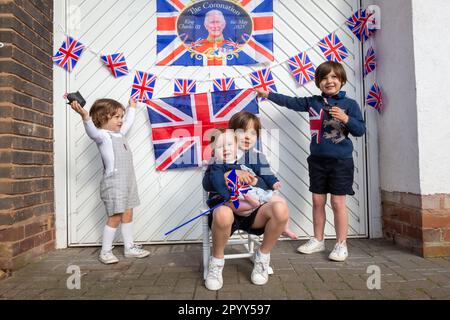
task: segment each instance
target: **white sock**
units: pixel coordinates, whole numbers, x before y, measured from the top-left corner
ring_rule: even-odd
[[[121,226],[121,230],[124,244],[125,250],[129,250],[134,245],[133,236],[133,222],[125,223],[122,222]]]
[[[106,252],[112,250],[112,245],[115,235],[117,228],[113,228],[107,225],[105,225],[103,233],[102,247],[102,251]]]
[[[221,259],[217,258],[213,257],[215,256],[211,256],[211,262],[216,265],[223,266],[224,266],[225,260],[224,258]]]
[[[258,255],[264,260],[270,259],[270,253],[262,253],[258,248]]]

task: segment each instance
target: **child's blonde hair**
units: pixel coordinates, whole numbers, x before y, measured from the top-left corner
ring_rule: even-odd
[[[320,88],[320,83],[329,73],[333,71],[342,83],[342,87],[343,86],[345,85],[347,81],[347,77],[346,72],[344,68],[340,63],[332,61],[328,61],[319,65],[315,73],[315,83],[318,88]]]
[[[111,99],[99,99],[94,102],[90,110],[89,114],[95,126],[99,128],[106,123],[116,114],[118,109],[121,109],[125,111],[125,107],[119,102],[115,100]]]

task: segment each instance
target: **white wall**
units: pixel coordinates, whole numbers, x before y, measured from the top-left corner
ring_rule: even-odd
[[[450,0],[412,0],[413,11],[414,43],[417,96],[417,109],[419,140],[420,182],[421,194],[450,193],[450,88],[450,22],[449,18]]]
[[[394,191],[420,193],[419,169],[419,157],[416,92],[416,84],[413,40],[412,11],[411,0],[375,0],[371,2],[380,7],[382,15],[382,28],[375,36],[375,43],[378,59],[377,78],[384,92],[385,110],[379,115],[379,149],[380,183],[381,189],[387,191]]]

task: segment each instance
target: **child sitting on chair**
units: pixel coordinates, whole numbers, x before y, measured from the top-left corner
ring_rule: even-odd
[[[209,165],[208,170],[213,189],[217,192],[217,199],[228,200],[231,198],[231,194],[225,182],[226,173],[235,170],[241,170],[253,172],[252,169],[237,163],[237,138],[232,130],[221,127],[216,129],[215,133],[210,140],[210,144],[213,150],[214,162]],[[269,201],[273,195],[273,191],[256,187],[252,187],[247,193],[239,196],[239,206],[236,208],[232,202],[228,201],[225,205],[231,208],[236,215],[248,217],[253,211],[264,203]]]
[[[229,128],[235,132],[238,146],[237,155],[237,165],[232,167],[237,172],[240,181],[248,183],[253,187],[249,195],[254,197],[247,197],[247,202],[253,203],[254,208],[268,202],[281,202],[287,206],[286,200],[278,194],[278,190],[281,188],[281,184],[270,169],[270,166],[264,154],[255,149],[261,128],[261,123],[259,118],[255,115],[249,112],[238,112],[229,120]],[[209,168],[205,172],[203,180],[203,186],[205,190],[218,192],[216,188],[212,185]],[[288,237],[293,240],[298,240],[297,235],[289,229],[289,223],[287,223],[281,235]],[[220,195],[211,195],[208,205],[218,204],[220,199]],[[243,202],[241,210],[246,212],[246,203]],[[224,175],[225,180],[232,169],[228,169]],[[216,181],[219,186],[221,181]],[[259,202],[254,201],[255,197]]]

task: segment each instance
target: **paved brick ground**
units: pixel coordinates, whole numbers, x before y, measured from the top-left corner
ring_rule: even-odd
[[[450,257],[445,258],[425,259],[393,246],[384,240],[349,240],[349,259],[343,263],[330,262],[327,258],[328,253],[309,255],[297,254],[295,250],[301,241],[280,241],[272,254],[271,264],[275,272],[266,286],[255,286],[250,281],[252,265],[249,259],[227,260],[224,272],[224,288],[217,292],[208,291],[203,284],[201,268],[201,244],[181,245],[154,245],[145,247],[152,252],[149,258],[137,260],[125,259],[122,254],[122,247],[117,247],[113,250],[120,260],[118,264],[106,266],[98,262],[97,257],[100,248],[75,248],[51,252],[35,263],[27,266],[0,282],[0,299],[180,299],[184,300],[201,299],[306,299],[450,299]],[[381,270],[381,290],[368,290],[367,285],[368,274],[367,267],[371,265],[377,265]],[[66,273],[69,265],[78,265],[81,271],[81,289],[68,290],[66,283],[70,274]],[[331,251],[334,241],[326,241],[327,249]],[[234,252],[239,248],[231,248]]]

